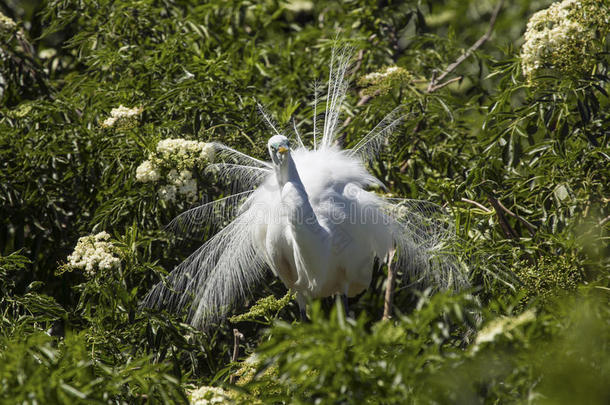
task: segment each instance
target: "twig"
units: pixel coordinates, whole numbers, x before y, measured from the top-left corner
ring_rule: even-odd
[[[475,201],[465,198],[461,198],[462,203],[463,202],[466,202],[472,204],[476,206],[487,213],[491,213],[492,211],[483,205]]]
[[[362,48],[358,53],[355,66],[353,68],[350,73],[350,75],[355,75],[361,67],[362,65],[364,53],[364,51]]]
[[[517,219],[525,225],[532,236],[534,236],[536,231],[536,227],[528,221],[523,218],[510,210],[503,205],[499,200],[497,200],[499,207],[511,216]]]
[[[462,79],[463,77],[464,76],[459,76],[448,80],[445,82],[438,85],[434,87],[432,91],[428,91],[428,93],[438,90],[444,87]]]
[[[239,347],[240,339],[244,338],[243,334],[239,332],[237,328],[233,329],[234,338],[234,342],[232,358],[232,361],[234,364],[237,360],[239,355]],[[231,385],[232,383],[233,385],[235,378],[235,374],[232,374],[229,381]]]
[[[609,221],[610,221],[610,216],[608,216],[606,217],[599,222],[599,226],[601,227],[602,226]]]
[[[492,14],[487,32],[478,40],[463,54],[453,63],[447,67],[445,71],[440,76],[436,77],[434,75],[428,86],[427,93],[431,93],[447,85],[448,83],[436,84],[443,80],[448,75],[452,72],[465,60],[472,55],[474,51],[481,47],[484,43],[490,39],[498,15],[503,5],[504,0],[500,0],[497,5]]]
[[[503,213],[505,211],[501,207],[498,200],[492,196],[488,196],[488,199],[491,205],[493,206],[499,221],[501,227],[505,233],[508,238],[518,239],[519,237],[515,230],[510,226]]]
[[[392,263],[395,253],[395,249],[393,249],[389,252],[387,261],[388,271],[388,276],[386,286],[386,290],[384,302],[384,311],[383,315],[382,320],[387,320],[391,318],[392,303],[393,299],[394,281],[394,269]]]
[[[371,95],[363,95],[359,100],[356,105],[358,107],[362,106],[368,102],[369,100],[373,98]]]

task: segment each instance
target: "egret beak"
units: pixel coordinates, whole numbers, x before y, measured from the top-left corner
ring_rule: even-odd
[[[278,152],[282,154],[283,154],[288,151],[288,148],[284,147],[285,146],[281,146],[278,148]]]

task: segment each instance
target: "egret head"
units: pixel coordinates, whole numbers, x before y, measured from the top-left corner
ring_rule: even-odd
[[[288,138],[282,135],[275,135],[269,139],[268,143],[268,147],[269,153],[274,164],[278,165],[282,164],[285,160],[290,151],[290,146]]]

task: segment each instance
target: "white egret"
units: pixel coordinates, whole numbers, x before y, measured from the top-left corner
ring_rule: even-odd
[[[336,145],[340,109],[348,86],[344,77],[350,61],[346,52],[334,51],[330,66],[330,73],[322,133],[318,136],[314,115],[313,149],[306,148],[295,127],[296,144],[292,149],[287,137],[281,134],[266,113],[261,112],[274,134],[267,143],[272,163],[259,160],[221,144],[215,144],[217,155],[226,162],[211,165],[217,172],[233,180],[243,191],[185,212],[172,222],[171,227],[191,230],[219,219],[223,221],[233,219],[172,272],[166,281],[155,286],[146,298],[146,305],[176,308],[190,306],[190,322],[195,326],[204,328],[212,321],[221,318],[233,307],[244,301],[269,270],[288,288],[294,290],[302,315],[308,300],[338,294],[354,297],[370,285],[375,258],[384,259],[392,249],[396,249],[395,267],[404,275],[416,281],[429,282],[442,289],[468,284],[466,272],[453,255],[443,251],[443,246],[452,233],[451,227],[433,218],[438,207],[425,202],[386,198],[369,190],[373,187],[383,187],[380,181],[367,171],[365,163],[375,155],[401,119],[400,110],[391,113],[351,149],[343,150]]]

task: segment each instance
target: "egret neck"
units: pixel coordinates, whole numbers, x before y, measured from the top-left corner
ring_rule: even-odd
[[[315,213],[310,203],[309,198],[300,177],[290,151],[282,152],[282,157],[279,163],[275,168],[276,176],[280,190],[282,202],[282,208],[294,226],[306,224],[311,225],[317,225],[318,223]]]

